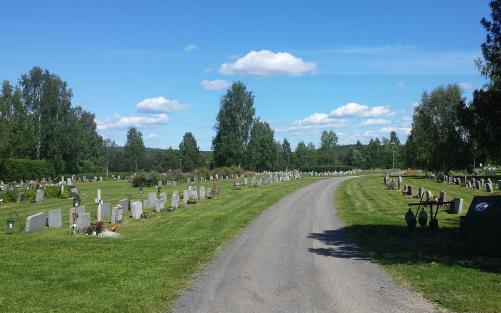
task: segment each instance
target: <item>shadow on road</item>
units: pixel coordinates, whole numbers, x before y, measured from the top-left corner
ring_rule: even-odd
[[[309,252],[328,257],[346,258],[363,260],[374,259],[383,264],[430,264],[437,263],[478,269],[486,272],[501,273],[501,257],[477,256],[471,255],[467,246],[460,240],[457,228],[443,228],[434,232],[426,228],[418,228],[410,231],[406,226],[392,225],[353,225],[334,230],[327,230],[321,233],[311,233],[308,237],[321,242],[327,246],[326,248],[308,248]]]

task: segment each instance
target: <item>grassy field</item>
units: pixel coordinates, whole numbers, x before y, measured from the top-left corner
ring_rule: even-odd
[[[409,202],[416,202],[418,199],[410,199],[397,191],[387,190],[382,182],[382,176],[368,176],[345,181],[338,190],[336,197],[338,213],[343,219],[350,234],[366,253],[393,275],[399,283],[409,286],[441,306],[457,312],[465,312],[488,313],[501,312],[501,258],[491,257],[473,256],[468,253],[467,248],[459,239],[459,217],[442,212],[438,216],[440,228],[435,234],[426,228],[419,228],[413,231],[407,229],[404,218]],[[448,199],[458,197],[465,198],[464,215],[474,195],[487,194],[483,191],[477,191],[458,186],[441,183],[420,177],[404,178],[404,184],[412,185],[415,191],[422,186],[437,196],[440,191],[446,191]]]
[[[217,184],[221,194],[217,199],[205,200],[198,204],[156,215],[149,219],[133,220],[127,217],[119,231],[124,236],[120,238],[99,238],[81,235],[68,236],[68,213],[73,201],[54,199],[39,203],[8,204],[0,208],[0,230],[5,230],[5,221],[11,209],[17,211],[23,224],[28,214],[59,208],[63,209],[64,228],[47,230],[32,234],[18,233],[10,235],[0,234],[0,312],[165,312],[172,305],[173,301],[198,271],[208,263],[222,245],[233,238],[260,213],[287,194],[315,180],[307,179],[303,180],[235,191],[229,182]],[[82,203],[95,219],[96,204],[92,204],[100,187],[104,201],[114,205],[122,198],[141,199],[138,189],[132,188],[128,182],[101,182],[78,185],[82,193]],[[181,191],[186,185],[162,189],[168,192],[169,202],[173,190]],[[154,188],[145,189],[144,197]]]

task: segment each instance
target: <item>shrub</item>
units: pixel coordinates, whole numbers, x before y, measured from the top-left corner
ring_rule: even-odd
[[[148,187],[155,186],[159,180],[160,176],[158,172],[148,172],[140,171],[133,177],[131,181],[133,186],[136,187]]]
[[[7,181],[15,181],[33,179],[39,179],[43,177],[53,177],[56,175],[54,165],[50,162],[46,160],[38,160],[16,159],[0,159],[0,179]]]

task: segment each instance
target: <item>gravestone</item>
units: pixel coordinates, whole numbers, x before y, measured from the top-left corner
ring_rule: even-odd
[[[149,209],[154,207],[151,202],[150,200],[143,200],[143,209]]]
[[[61,184],[60,187],[60,194],[63,195],[64,195],[64,184]]]
[[[206,193],[205,186],[201,186],[200,189],[200,199],[205,199],[206,197]]]
[[[134,201],[133,203],[132,201],[131,208],[132,218],[135,219],[140,219],[143,212],[143,207],[141,202],[139,201]]]
[[[69,186],[73,185],[73,184],[72,180],[69,176],[66,181],[66,184]]]
[[[471,188],[471,182],[469,181],[466,182],[466,187],[469,188]]]
[[[480,186],[483,187],[485,182],[483,178],[480,178],[479,182],[480,180]]]
[[[475,183],[475,185],[476,189],[480,190],[481,188],[481,184],[482,186],[481,181],[477,180]]]
[[[407,196],[412,196],[413,194],[413,188],[410,184],[407,188]]]
[[[51,228],[61,228],[62,226],[62,213],[61,209],[58,209],[54,210],[48,211],[48,227]]]
[[[78,207],[74,207],[70,208],[69,213],[69,223],[70,225],[75,224],[75,222],[77,215],[84,213],[85,213],[85,206],[80,206]]]
[[[27,233],[38,232],[44,229],[46,225],[46,213],[42,212],[27,217],[26,222],[25,230]]]
[[[40,189],[38,191],[37,189],[35,200],[36,203],[42,202],[44,199],[44,190]]]
[[[123,208],[119,205],[115,206],[111,209],[111,223],[114,224],[122,224],[123,220]]]
[[[425,193],[425,197],[427,202],[431,201],[431,193],[430,191],[426,191]]]
[[[24,200],[24,192],[19,192],[17,196],[16,203],[19,204],[23,202]]]
[[[501,190],[501,180],[498,180],[498,190]]]
[[[423,186],[420,186],[418,190],[418,198],[421,199],[424,195],[424,191],[425,191]]]
[[[487,183],[486,186],[486,191],[489,193],[493,192],[493,188],[492,183]]]
[[[77,231],[82,231],[91,225],[90,224],[91,218],[90,213],[80,213],[82,214],[78,214],[75,220],[76,228]]]
[[[440,191],[439,196],[439,202],[445,202],[447,201],[446,192],[444,191]]]
[[[102,202],[101,193],[101,189],[97,189],[97,197],[95,203],[100,204]]]
[[[462,212],[463,205],[464,203],[464,199],[460,198],[455,198],[454,201],[454,209],[453,213],[456,214],[461,214]]]
[[[186,206],[188,204],[189,196],[189,190],[184,190],[183,193],[183,204]]]
[[[162,181],[160,180],[156,183],[158,184],[156,185],[161,187],[162,185]]]
[[[157,194],[154,192],[150,192],[148,195],[149,207],[147,208],[155,208],[158,200],[157,198]]]
[[[165,203],[167,202],[167,195],[164,191],[163,193],[161,193],[159,197],[159,201],[161,201]]]
[[[123,213],[127,212],[129,209],[129,200],[127,199],[123,199],[119,201],[119,205],[120,205],[123,211]]]
[[[111,215],[111,204],[109,203],[103,203],[101,206],[102,214],[102,218],[107,217]]]
[[[159,213],[163,211],[164,211],[165,203],[166,202],[162,200],[158,200],[156,203],[155,209],[157,213]]]
[[[96,218],[98,222],[103,221],[102,206],[102,205],[103,204],[99,203],[97,208],[96,211]]]
[[[177,192],[173,192],[171,203],[171,207],[172,209],[176,209],[179,208],[179,196]]]

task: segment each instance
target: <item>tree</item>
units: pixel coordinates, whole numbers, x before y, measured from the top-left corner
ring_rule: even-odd
[[[267,122],[263,122],[257,119],[253,124],[251,129],[247,155],[247,166],[251,169],[258,171],[273,170],[276,165],[277,151],[277,145],[274,139],[274,134]]]
[[[469,148],[466,134],[460,123],[459,115],[464,104],[464,100],[461,88],[457,85],[447,85],[449,86],[436,88],[430,93],[423,93],[420,103],[415,109],[411,132],[406,144],[407,156],[411,158],[412,165],[427,170],[442,171],[447,173],[454,168],[464,168],[467,164],[471,154]]]
[[[145,157],[145,147],[143,141],[142,133],[138,129],[134,127],[130,127],[127,134],[127,139],[126,143],[124,147],[124,156],[128,163],[128,167],[131,171],[133,169],[137,172],[138,169],[142,169],[144,165]]]
[[[190,131],[184,134],[183,139],[179,146],[181,158],[182,158],[182,171],[191,171],[203,165],[203,158],[201,154],[195,138]]]
[[[320,147],[318,152],[319,158],[319,165],[337,165],[338,161],[337,156],[336,145],[337,147],[338,137],[334,131],[323,131],[321,136],[321,140]]]
[[[296,147],[293,158],[294,160],[294,165],[296,169],[300,169],[301,167],[305,167],[307,164],[308,149],[306,145],[303,141],[300,141]]]
[[[212,142],[212,146],[214,153],[214,159],[217,166],[240,166],[244,158],[245,150],[249,142],[249,135],[255,115],[254,102],[254,97],[252,93],[246,90],[246,86],[241,82],[234,82],[221,99],[219,112],[217,116],[217,121],[215,126],[216,134]]]
[[[492,20],[482,18],[481,23],[487,32],[485,41],[481,46],[482,55],[483,59],[477,60],[477,65],[482,75],[488,79],[488,85],[484,88],[475,90],[473,94],[473,100],[470,106],[463,105],[461,120],[462,124],[468,130],[471,137],[471,145],[478,149],[478,153],[495,162],[501,162],[501,141],[498,136],[501,132],[501,107],[501,0],[490,2]]]
[[[286,170],[290,168],[290,164],[292,153],[290,144],[286,138],[285,137],[281,146],[282,157],[285,162],[286,166]]]

